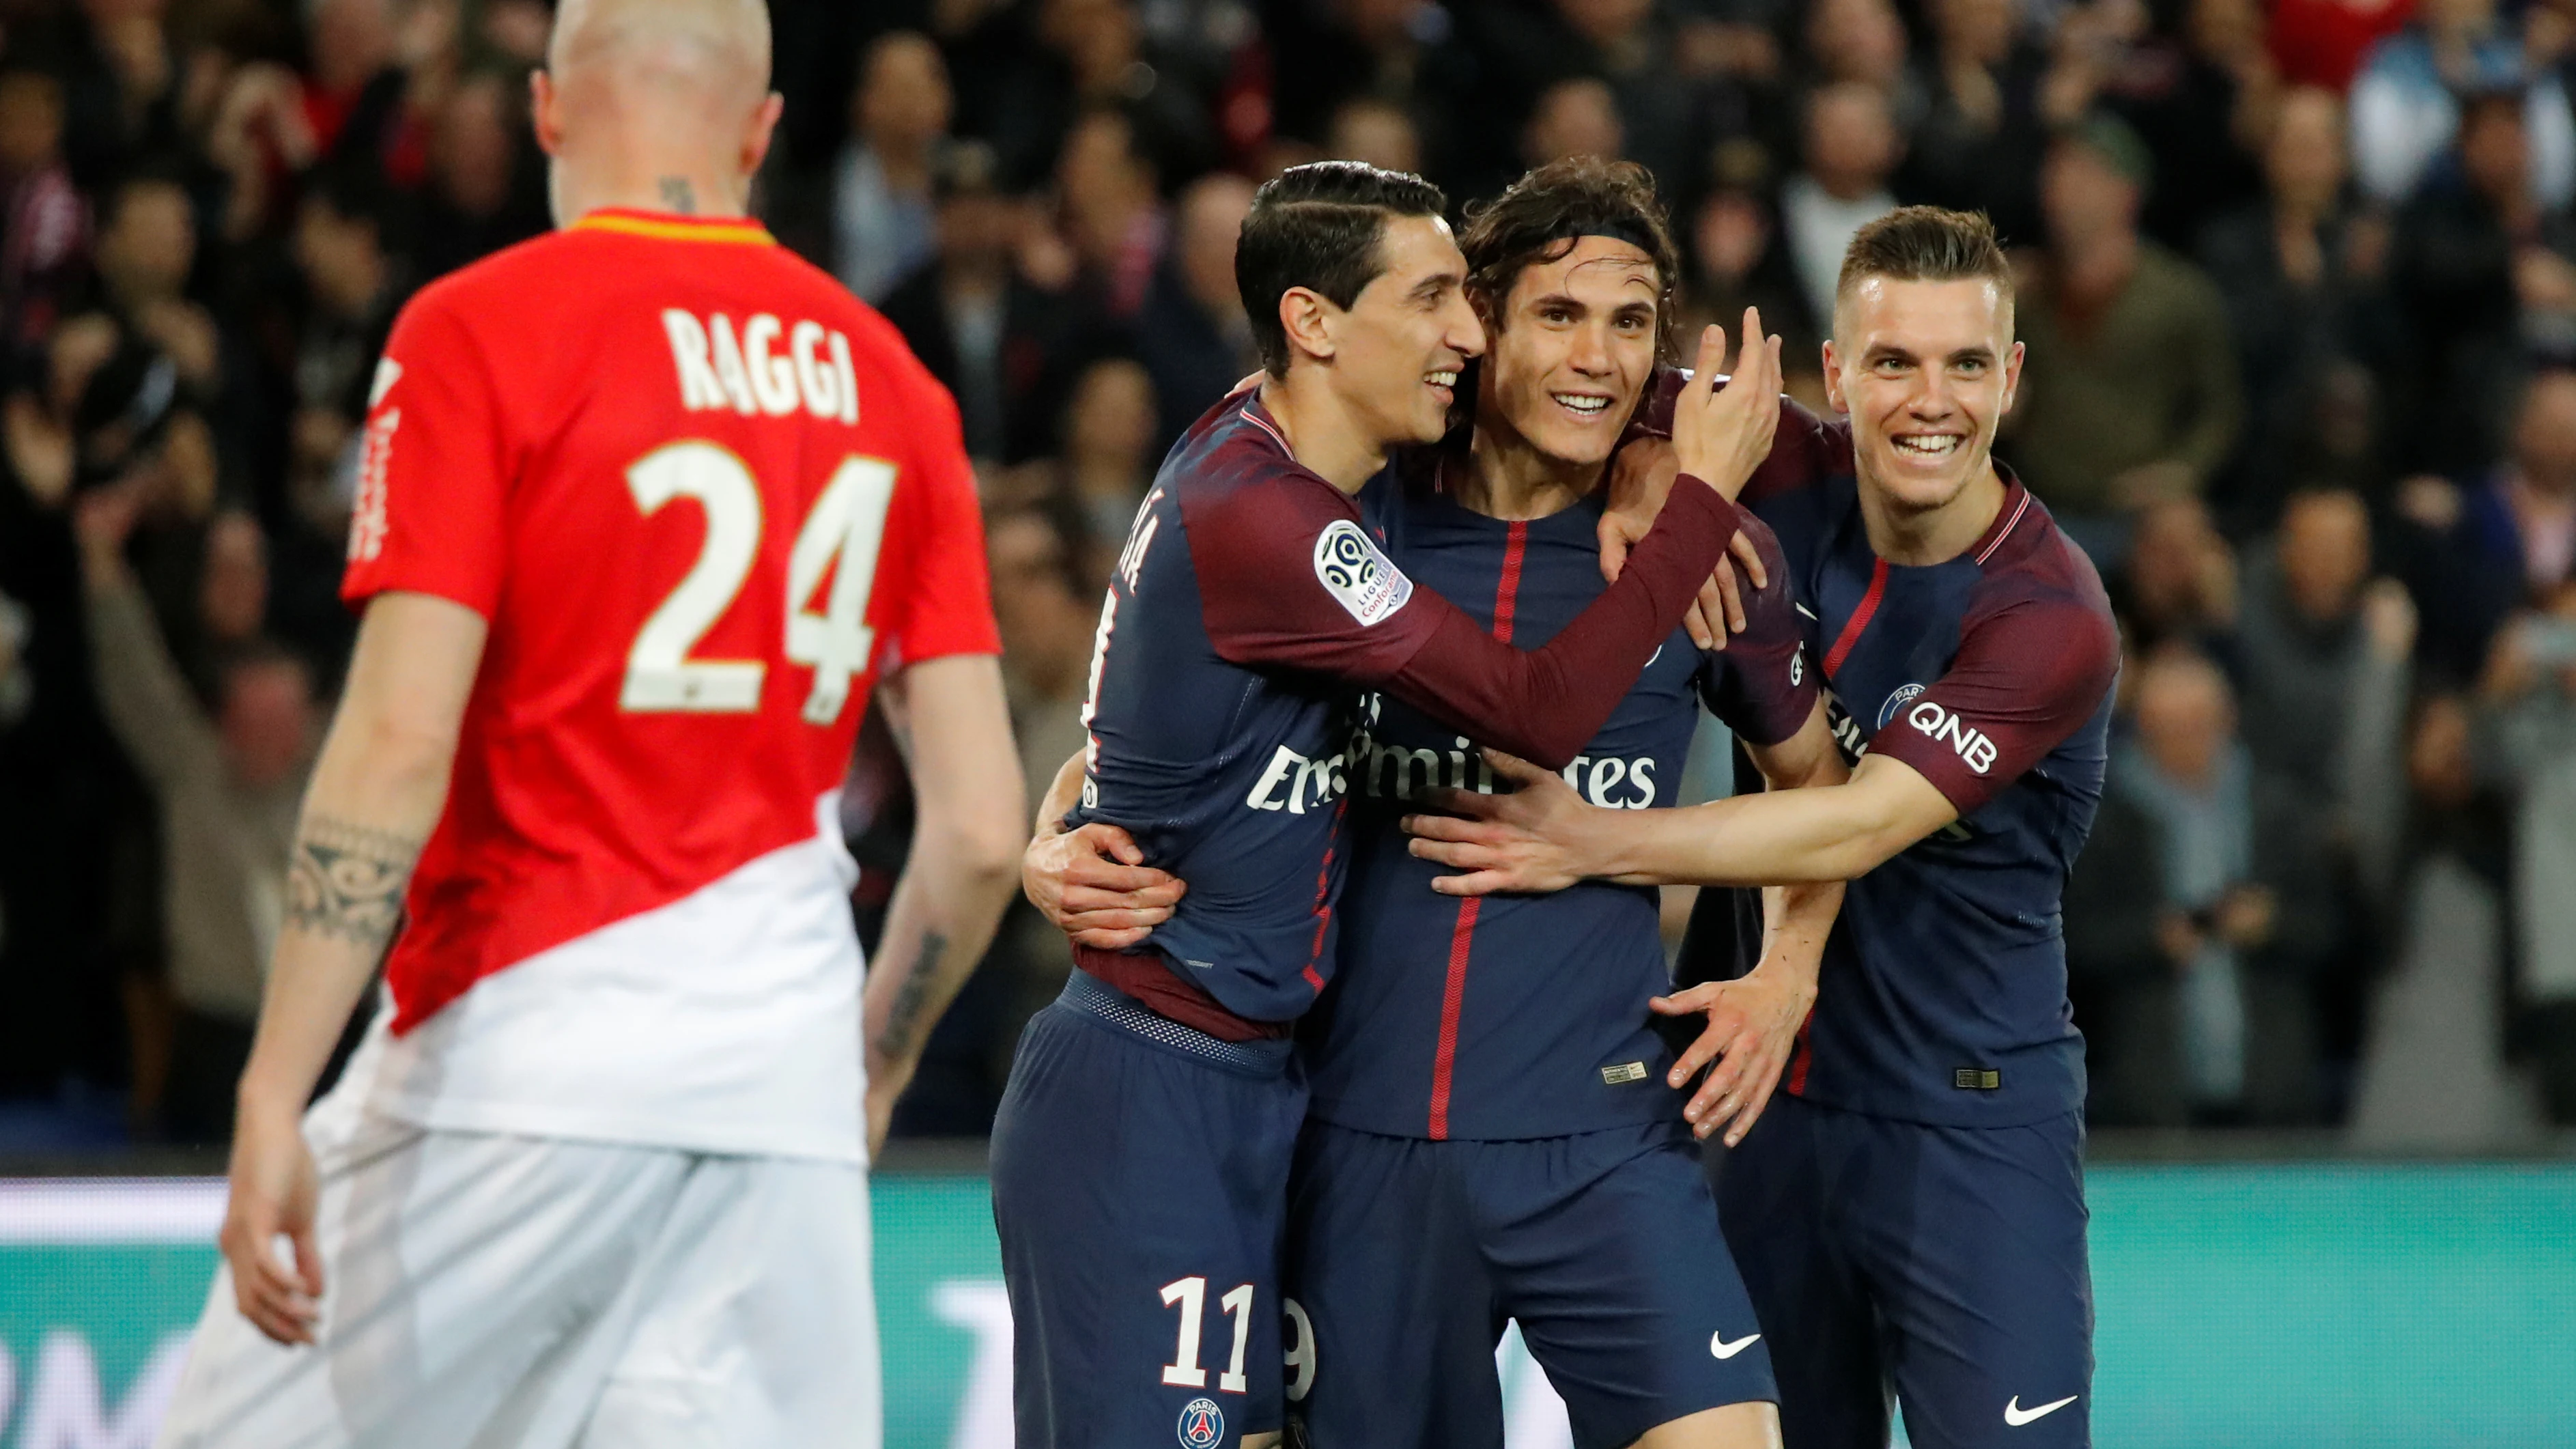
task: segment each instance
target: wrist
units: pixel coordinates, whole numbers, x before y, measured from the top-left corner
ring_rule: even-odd
[[[298,1087],[272,1072],[263,1071],[255,1061],[244,1073],[236,1087],[236,1112],[242,1122],[268,1124],[294,1121],[301,1116],[310,1094],[310,1086]]]

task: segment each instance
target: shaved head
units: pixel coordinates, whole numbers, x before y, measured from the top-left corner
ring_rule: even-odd
[[[593,205],[636,204],[682,212],[740,211],[776,120],[777,100],[770,94],[771,28],[763,0],[562,0],[549,43],[546,70],[534,80],[539,136],[554,160],[557,220],[568,223]]]

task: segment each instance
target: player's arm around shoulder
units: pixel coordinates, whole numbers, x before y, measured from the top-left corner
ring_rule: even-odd
[[[376,595],[367,605],[341,700],[309,787],[290,860],[286,908],[250,1059],[241,1080],[227,1215],[220,1239],[240,1309],[263,1333],[282,1343],[310,1342],[324,1285],[313,1222],[318,1179],[299,1126],[302,1108],[393,933],[414,864],[444,805],[462,717],[479,668],[488,627],[482,615],[461,604],[429,594],[395,591]],[[294,1267],[282,1266],[273,1250],[280,1235],[293,1242]]]

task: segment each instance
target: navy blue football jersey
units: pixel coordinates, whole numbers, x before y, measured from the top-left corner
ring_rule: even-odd
[[[1742,500],[1778,534],[1799,597],[1808,646],[1820,663],[1829,717],[1844,755],[1890,754],[1917,770],[1957,807],[1960,818],[1850,884],[1824,954],[1816,1006],[1784,1076],[1784,1090],[1833,1107],[1922,1122],[1966,1126],[2025,1125],[2081,1108],[2084,1089],[2083,1047],[2068,1008],[2060,896],[2100,803],[2120,642],[2106,596],[2092,564],[2008,471],[2002,509],[1984,536],[1959,557],[1933,567],[1894,567],[1871,551],[1860,514],[1848,424],[1785,411],[1773,455]],[[1704,892],[1678,973],[1685,979],[1740,975],[1758,953],[1758,909],[1748,892]]]
[[[1646,1002],[1670,987],[1654,889],[1588,881],[1551,895],[1456,898],[1434,893],[1430,882],[1449,869],[1411,856],[1399,821],[1420,792],[1435,786],[1491,791],[1494,778],[1475,747],[1491,736],[1461,732],[1395,698],[1369,695],[1349,759],[1353,875],[1342,900],[1341,976],[1300,1032],[1309,1070],[1310,1114],[1339,1125],[1387,1135],[1488,1140],[1546,1137],[1679,1117],[1681,1095],[1664,1085],[1672,1059]],[[1769,745],[1797,732],[1817,697],[1782,557],[1767,531],[1754,523],[1773,581],[1748,603],[1748,629],[1720,653],[1704,653],[1676,628],[1563,775],[1593,805],[1636,810],[1674,805],[1702,702],[1745,739]],[[1453,599],[1504,642],[1545,644],[1602,594],[1595,497],[1542,519],[1504,522],[1460,507],[1428,467],[1405,470],[1385,517],[1392,554],[1412,579]]]
[[[1102,608],[1091,669],[1084,785],[1069,824],[1104,821],[1127,828],[1151,864],[1179,875],[1191,887],[1172,917],[1131,953],[1076,949],[1082,967],[1171,1018],[1231,1041],[1279,1034],[1311,1005],[1333,969],[1337,895],[1348,863],[1341,827],[1359,689],[1376,689],[1527,757],[1562,765],[1588,740],[1671,631],[1743,516],[1708,487],[1684,485],[1619,582],[1543,649],[1523,653],[1409,577],[1385,551],[1383,522],[1296,460],[1254,391],[1214,407],[1177,443],[1136,515]]]

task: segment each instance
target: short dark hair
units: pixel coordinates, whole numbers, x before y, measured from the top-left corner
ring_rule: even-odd
[[[1553,161],[1524,175],[1491,202],[1469,206],[1467,227],[1459,242],[1469,268],[1467,287],[1485,301],[1488,322],[1499,329],[1505,300],[1523,269],[1562,258],[1582,236],[1604,236],[1626,241],[1648,254],[1657,272],[1656,348],[1659,359],[1666,354],[1675,320],[1680,260],[1650,173],[1637,163],[1580,155]]]
[[[1264,367],[1275,377],[1285,377],[1291,356],[1278,302],[1292,287],[1312,290],[1343,309],[1351,306],[1368,283],[1383,270],[1380,243],[1389,217],[1443,216],[1447,201],[1440,189],[1419,177],[1349,161],[1323,161],[1290,168],[1258,189],[1240,230],[1235,258],[1237,288]]]
[[[1983,212],[1964,212],[1920,205],[1901,207],[1861,227],[1848,246],[1838,279],[1837,300],[1868,276],[1901,281],[1987,280],[1993,282],[2007,305],[2014,297],[2014,277],[1990,219]]]

